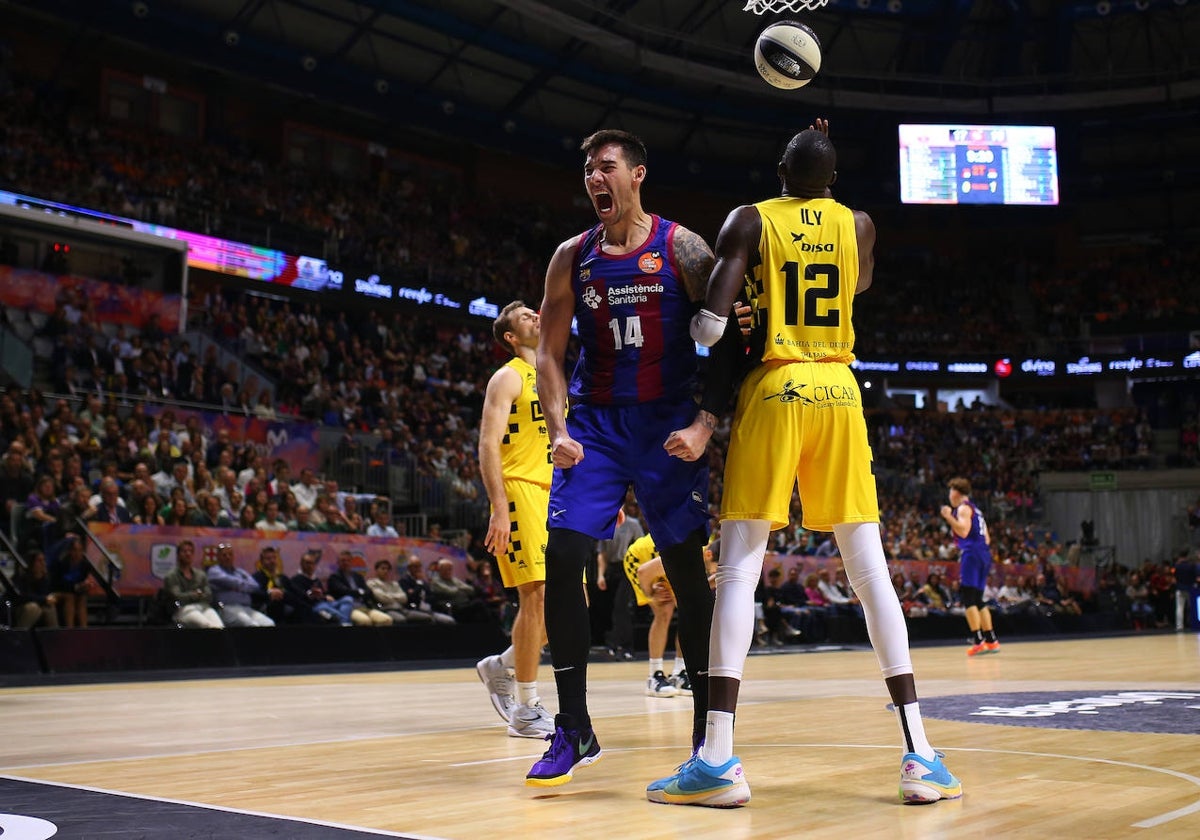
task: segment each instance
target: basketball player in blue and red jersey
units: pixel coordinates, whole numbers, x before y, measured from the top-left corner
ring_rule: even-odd
[[[755,312],[749,341],[755,365],[740,386],[726,460],[721,513],[721,548],[710,650],[709,709],[703,746],[673,774],[648,785],[647,796],[653,802],[730,808],[750,801],[750,790],[742,764],[733,751],[733,723],[745,661],[755,630],[754,596],[770,531],[788,524],[792,489],[798,486],[805,529],[833,532],[850,582],[863,607],[870,638],[897,714],[903,742],[899,793],[904,802],[929,802],[962,796],[962,787],[927,741],[919,709],[904,617],[890,580],[881,538],[876,486],[859,387],[852,372],[854,333],[851,319],[854,296],[872,285],[875,229],[869,216],[838,203],[828,191],[836,176],[836,154],[824,120],[791,138],[777,167],[783,195],[733,210],[722,225],[704,309],[693,319],[693,338],[715,349],[713,358],[744,352],[739,336],[726,330],[726,313],[743,287]]]
[[[537,379],[555,466],[550,493],[546,558],[545,621],[558,693],[556,731],[548,750],[526,775],[527,785],[552,786],[570,781],[574,770],[600,758],[600,749],[589,715],[585,691],[591,630],[580,577],[598,539],[611,537],[628,488],[633,487],[677,600],[678,632],[694,690],[694,740],[702,736],[707,706],[706,676],[712,599],[702,559],[708,524],[706,446],[716,423],[715,412],[696,404],[697,355],[688,324],[698,309],[713,261],[712,249],[694,232],[642,209],[640,191],[647,172],[645,147],[636,136],[620,130],[602,130],[584,139],[584,185],[600,223],[559,245],[547,269],[537,360]],[[581,351],[568,385],[564,363],[573,318],[577,320]],[[569,414],[549,409],[569,401]]]
[[[941,506],[940,515],[950,526],[960,553],[960,574],[961,596],[967,622],[972,635],[972,643],[967,652],[968,656],[999,652],[1000,646],[994,632],[990,610],[983,602],[983,593],[991,565],[990,538],[983,515],[969,498],[971,487],[969,479],[957,476],[948,482],[950,504]]]

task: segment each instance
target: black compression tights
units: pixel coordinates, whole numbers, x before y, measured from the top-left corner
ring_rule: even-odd
[[[704,734],[708,707],[708,683],[709,649],[714,599],[706,574],[703,559],[704,532],[697,528],[680,544],[660,548],[664,569],[676,597],[678,638],[692,684],[694,710],[693,747]]]
[[[549,531],[546,549],[545,622],[557,689],[559,712],[574,717],[576,724],[582,729],[591,727],[586,698],[588,656],[590,648],[590,622],[583,584],[583,576],[586,560],[595,550],[596,540],[584,534],[567,529],[553,529]]]

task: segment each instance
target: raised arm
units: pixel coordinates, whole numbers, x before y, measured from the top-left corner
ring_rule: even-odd
[[[874,265],[874,248],[876,240],[876,229],[869,215],[862,211],[854,211],[854,216],[859,256],[859,275],[855,290],[856,295],[865,291],[872,285]]]

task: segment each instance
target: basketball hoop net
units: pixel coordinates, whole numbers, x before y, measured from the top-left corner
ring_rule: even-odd
[[[759,15],[769,12],[779,12],[788,11],[797,12],[803,10],[814,11],[824,6],[829,0],[747,0],[743,10],[752,12]]]

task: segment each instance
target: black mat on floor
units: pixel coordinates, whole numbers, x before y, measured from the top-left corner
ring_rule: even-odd
[[[416,837],[411,835],[308,822],[264,815],[221,810],[204,806],[89,790],[0,776],[0,836],[5,840],[127,840],[257,840],[264,838],[283,840],[375,840],[380,837]]]
[[[920,698],[920,708],[923,717],[976,723],[1061,729],[1180,734],[1192,735],[1200,730],[1200,692],[1150,689],[1092,690],[1073,691],[1038,691]]]

